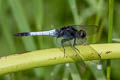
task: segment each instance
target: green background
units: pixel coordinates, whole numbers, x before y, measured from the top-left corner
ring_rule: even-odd
[[[120,21],[120,1],[118,0],[67,0],[0,0],[0,56],[4,56],[11,55],[17,53],[19,53],[41,49],[51,48],[56,47],[56,39],[52,37],[46,36],[25,37],[14,37],[13,34],[18,32],[22,32],[39,31],[48,30],[62,27],[66,25],[78,24],[87,25],[99,25],[99,30],[97,34],[96,35],[98,36],[91,37],[90,41],[93,43],[97,42],[98,43],[119,42],[120,42]],[[69,67],[64,64],[56,65],[54,66],[42,67],[30,70],[7,74],[7,75],[0,76],[0,80],[82,80],[105,80],[106,74],[106,61],[104,61],[104,67],[102,71],[95,70],[96,66],[97,65],[89,64],[89,65],[87,69],[85,71],[81,68],[83,73],[76,72],[78,71],[78,70],[74,64],[70,64],[71,66]],[[111,80],[120,80],[120,75],[119,77],[120,71],[119,72],[120,67],[120,63],[119,65],[120,60],[111,60]]]

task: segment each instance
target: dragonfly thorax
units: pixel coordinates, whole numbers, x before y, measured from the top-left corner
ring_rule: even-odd
[[[75,38],[75,33],[76,35],[77,30],[70,26],[65,26],[67,27],[64,27],[59,30],[58,31],[58,38],[61,37],[65,38],[66,39],[70,39]]]

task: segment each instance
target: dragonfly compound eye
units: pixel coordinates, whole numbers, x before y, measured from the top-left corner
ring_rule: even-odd
[[[86,37],[86,32],[84,30],[80,30],[79,33],[79,37],[82,38]]]

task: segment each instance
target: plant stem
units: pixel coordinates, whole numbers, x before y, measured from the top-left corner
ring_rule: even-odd
[[[109,17],[108,21],[109,19],[108,24],[108,43],[111,43],[112,41],[112,33],[113,19],[113,12],[114,4],[114,0],[109,0],[109,15],[108,19]],[[111,61],[109,60],[107,60],[107,69],[106,69],[107,71],[106,76],[107,74],[106,78],[107,76],[107,80],[110,80],[111,66]]]
[[[49,49],[41,50],[34,51],[26,53],[13,55],[9,56],[1,57],[0,60],[0,75],[7,74],[5,73],[15,72],[19,71],[33,68],[37,67],[53,65],[64,63],[73,62],[75,62],[77,56],[78,56],[80,55],[72,54],[74,50],[72,52],[72,48],[71,50],[68,49],[72,47],[66,47],[66,57],[64,57],[64,52],[62,51],[58,48]],[[111,44],[113,43],[109,44],[98,44],[82,46],[76,46],[79,50],[81,52],[80,54],[83,60],[86,61],[91,60],[95,60],[99,59],[99,57],[97,53],[95,52],[102,53],[100,54],[103,60],[104,59],[111,59],[120,58],[120,44],[118,43]]]
[[[111,43],[112,41],[112,33],[113,21],[113,12],[114,4],[114,0],[109,0],[109,16],[108,29],[108,43]]]

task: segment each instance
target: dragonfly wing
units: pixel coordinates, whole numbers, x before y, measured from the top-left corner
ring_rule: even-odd
[[[76,45],[88,45],[87,37],[83,38],[82,39],[80,38],[76,38]]]
[[[85,62],[82,60],[82,57],[81,58],[80,51],[77,48],[73,46],[74,40],[71,40],[64,43],[65,53],[66,56],[71,56],[71,58],[77,62],[77,61]],[[64,52],[64,50],[62,46],[61,41],[63,38],[58,38],[56,39],[56,43],[58,48],[63,52]],[[72,55],[72,56],[71,56]],[[74,56],[74,57],[73,57]]]
[[[75,29],[79,30],[83,30],[87,33],[87,37],[88,36],[92,35],[98,32],[98,26],[94,25],[72,25]]]

